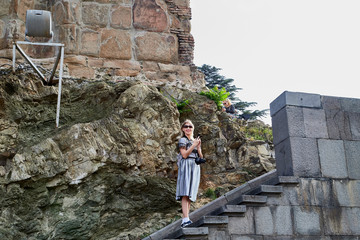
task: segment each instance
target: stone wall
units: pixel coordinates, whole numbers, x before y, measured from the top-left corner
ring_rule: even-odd
[[[360,234],[360,227],[358,223],[360,219],[360,113],[360,99],[355,99],[325,96],[314,94],[285,92],[270,104],[272,120],[277,168],[278,175],[296,176],[300,178],[300,186],[294,191],[283,205],[289,205],[292,212],[290,224],[286,220],[282,224],[281,229],[288,228],[297,230],[292,234],[304,236],[311,236],[315,239],[337,239],[357,239]]]
[[[131,77],[142,76],[147,79],[160,83],[169,82],[176,84],[194,85],[203,86],[203,80],[196,71],[193,61],[194,40],[190,32],[190,25],[191,13],[189,0],[61,0],[0,0],[0,41],[1,57],[11,58],[11,48],[14,35],[19,40],[24,40],[26,9],[39,9],[51,11],[52,15],[54,36],[53,41],[65,43],[65,73],[72,77],[95,79],[116,79],[123,77]],[[34,57],[54,57],[54,50],[40,48],[28,47],[26,52]],[[30,39],[42,41],[47,39]]]

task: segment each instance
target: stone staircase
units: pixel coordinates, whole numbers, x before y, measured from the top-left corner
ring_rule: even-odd
[[[203,240],[207,239],[211,240],[232,239],[233,236],[247,236],[249,228],[256,229],[254,217],[249,217],[254,211],[254,209],[258,209],[267,205],[269,199],[280,198],[284,191],[283,187],[288,187],[298,183],[299,180],[295,177],[289,176],[277,176],[276,169],[270,172],[244,184],[222,196],[190,214],[190,218],[195,222],[185,228],[180,228],[181,219],[175,222],[143,239],[145,240],[176,239],[194,239]],[[243,238],[246,239],[258,239],[256,238]],[[243,224],[245,220],[247,224]],[[239,239],[235,237],[234,239]]]

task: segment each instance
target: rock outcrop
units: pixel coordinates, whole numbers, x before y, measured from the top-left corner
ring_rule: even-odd
[[[180,122],[189,117],[196,126],[195,132],[202,134],[204,154],[208,161],[202,167],[200,203],[206,188],[218,188],[219,194],[274,168],[271,153],[264,150],[265,142],[248,141],[244,136],[242,129],[245,123],[230,118],[224,113],[218,112],[214,102],[194,92],[169,86],[153,86],[139,78],[134,77],[124,82],[72,80],[68,79],[64,82],[60,115],[60,127],[55,129],[55,118],[57,94],[58,89],[54,86],[46,86],[32,73],[19,69],[14,75],[10,70],[4,69],[0,73],[0,165],[0,239],[138,239],[164,226],[180,216],[178,212],[179,206],[175,199],[177,139],[180,135]],[[190,99],[190,111],[180,114],[175,104],[170,100],[170,96],[177,99]]]

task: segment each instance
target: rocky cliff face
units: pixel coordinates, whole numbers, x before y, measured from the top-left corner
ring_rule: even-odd
[[[208,162],[202,166],[202,179],[199,204],[204,203],[202,195],[207,188],[218,188],[220,192],[228,190],[258,175],[274,168],[274,164],[264,142],[247,141],[242,130],[243,125],[240,121],[229,119],[226,114],[217,111],[214,103],[205,97],[190,91],[167,86],[155,87],[134,77],[125,82],[99,82],[67,79],[63,86],[60,120],[60,127],[55,129],[55,118],[57,94],[57,87],[44,85],[34,74],[19,69],[15,74],[4,68],[0,74],[0,239],[138,239],[164,226],[179,216],[179,205],[175,200],[177,139],[180,135],[180,122],[187,118],[192,119],[196,127],[196,133],[202,134],[204,153]],[[169,95],[177,99],[191,99],[191,111],[179,114],[176,105],[170,100]]]

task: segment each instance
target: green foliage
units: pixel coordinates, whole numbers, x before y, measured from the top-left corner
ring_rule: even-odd
[[[273,136],[271,128],[267,127],[253,126],[249,127],[244,127],[243,132],[244,130],[245,136],[246,138],[252,140],[260,140],[268,142],[273,142]]]
[[[246,120],[251,119],[253,120],[263,116],[267,115],[268,110],[258,110],[250,111],[246,109],[253,106],[257,104],[256,102],[249,102],[241,101],[236,95],[237,92],[242,89],[237,87],[232,84],[235,79],[227,78],[218,72],[222,69],[209,65],[204,64],[200,67],[197,68],[204,73],[205,77],[206,85],[209,89],[213,89],[215,87],[221,88],[225,88],[228,93],[229,93],[228,97],[232,102],[236,110],[243,113],[239,115],[242,115]]]
[[[213,87],[213,88],[208,91],[204,92],[205,91],[200,92],[200,96],[201,95],[207,96],[209,99],[214,100],[219,110],[222,108],[222,102],[227,99],[230,93],[225,90],[227,89],[223,88],[220,89],[216,86]]]
[[[178,101],[174,98],[172,96],[171,99],[176,105],[179,112],[180,113],[189,112],[192,110],[188,108],[187,108],[190,102],[191,101],[187,99]]]
[[[229,99],[234,100],[236,99],[235,95],[238,90],[241,90],[241,88],[237,88],[234,84],[233,86],[232,84],[234,80],[235,79],[227,78],[224,76],[220,75],[219,71],[223,69],[208,65],[204,64],[200,67],[198,67],[199,70],[204,73],[205,77],[206,85],[210,90],[216,86],[220,88],[225,88],[229,94]]]
[[[211,188],[208,188],[205,193],[205,196],[213,200],[217,198],[216,197],[215,190]]]

